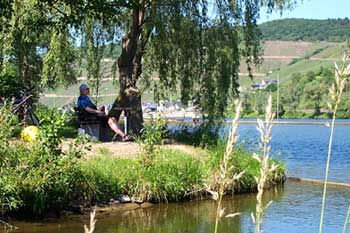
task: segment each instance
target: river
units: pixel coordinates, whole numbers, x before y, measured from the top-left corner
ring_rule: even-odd
[[[215,219],[215,202],[210,200],[196,201],[155,205],[149,208],[101,216],[98,219],[96,233],[147,232],[171,233],[184,232],[199,233],[212,232]],[[322,179],[324,175],[330,128],[323,125],[275,125],[272,132],[272,156],[286,163],[288,168],[288,176]],[[269,191],[264,196],[266,203],[270,200],[274,201],[267,210],[263,227],[264,232],[274,233],[287,232],[293,233],[297,232],[304,233],[318,232],[319,220],[321,206],[322,186],[287,181],[284,187]],[[224,205],[227,213],[241,212],[241,215],[232,219],[228,218],[222,220],[219,231],[223,233],[234,232],[255,232],[250,215],[255,208],[255,194],[243,194],[225,198]],[[330,180],[335,181],[350,183],[350,126],[336,126],[330,171]],[[324,232],[342,232],[346,212],[350,202],[350,189],[334,188],[328,188]],[[67,219],[53,219],[38,223],[14,222],[20,228],[14,232],[39,233],[49,232],[54,233],[68,233],[83,232],[83,224],[89,221],[81,216]],[[258,143],[258,134],[254,125],[241,125],[239,129],[240,143],[247,148],[256,148]],[[228,131],[230,127],[225,127],[222,132]]]

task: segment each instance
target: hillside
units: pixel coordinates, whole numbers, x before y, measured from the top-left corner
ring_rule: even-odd
[[[262,65],[254,69],[254,78],[252,81],[247,74],[246,67],[243,62],[240,68],[240,78],[239,82],[244,89],[249,90],[251,85],[264,79],[269,78],[276,79],[279,75],[279,79],[283,82],[288,80],[292,77],[294,73],[306,73],[309,71],[317,72],[321,67],[328,67],[332,66],[333,62],[339,60],[345,50],[345,44],[329,42],[314,42],[292,41],[265,41],[264,46],[263,62]],[[57,107],[74,102],[78,92],[78,88],[80,83],[86,82],[86,72],[84,71],[81,75],[77,84],[67,88],[61,87],[55,90],[47,90],[40,100],[44,104]],[[107,104],[112,103],[116,96],[118,85],[115,81],[113,84],[112,71],[112,65],[114,60],[110,58],[105,58],[102,62],[101,73],[102,71],[102,82],[100,91],[101,97],[99,101],[100,104]],[[153,92],[149,90],[143,94],[143,101],[153,101]],[[272,74],[268,73],[272,70]]]
[[[325,20],[303,19],[287,19],[275,20],[263,23],[259,26],[262,32],[264,40],[301,41],[312,41],[310,42],[318,41],[339,42],[343,42],[350,39],[350,20],[347,18],[343,19],[331,19]]]
[[[322,67],[326,68],[332,66],[335,61],[340,61],[342,56],[347,49],[346,44],[342,43],[326,42],[315,42],[293,41],[266,41],[264,44],[263,62],[261,66],[255,68],[254,73],[254,80],[251,80],[244,72],[245,67],[243,64],[241,68],[240,84],[245,88],[249,88],[251,84],[258,82],[262,79],[270,78],[275,79],[279,78],[282,81],[288,80],[296,73],[304,74],[310,71],[317,72]]]

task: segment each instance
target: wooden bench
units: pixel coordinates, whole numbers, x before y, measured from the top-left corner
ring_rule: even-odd
[[[79,133],[83,134],[87,134],[93,138],[94,139],[105,142],[106,141],[110,141],[110,138],[108,132],[108,127],[102,121],[97,119],[97,116],[95,116],[91,114],[89,114],[84,110],[74,106],[74,110],[77,116],[79,123],[80,132]]]

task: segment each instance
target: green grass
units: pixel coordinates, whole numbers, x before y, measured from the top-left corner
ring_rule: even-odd
[[[329,61],[322,61],[306,60],[302,60],[298,62],[285,68],[280,70],[279,72],[273,73],[273,78],[277,78],[278,74],[281,81],[285,81],[289,79],[295,73],[306,73],[309,71],[313,71],[315,72],[319,70],[321,66],[329,68],[333,65],[333,62]]]
[[[105,155],[86,160],[81,162],[82,173],[89,185],[91,193],[89,194],[92,202],[103,203],[121,194],[126,194],[132,196],[144,195],[148,201],[156,202],[167,201],[177,201],[187,199],[199,195],[205,195],[204,188],[206,183],[213,185],[212,175],[219,169],[219,162],[222,156],[224,150],[224,146],[212,148],[206,155],[200,155],[203,157],[196,157],[177,150],[162,150],[155,158],[152,166],[145,168],[136,160],[128,159],[115,158]],[[237,149],[230,164],[235,167],[231,172],[232,177],[235,173],[245,170],[246,172],[242,178],[234,187],[229,187],[228,192],[250,192],[256,190],[256,182],[254,177],[258,176],[260,170],[259,163],[249,154],[242,149]],[[283,182],[285,167],[276,161],[270,161],[280,164],[280,168],[270,178],[270,184]]]
[[[197,192],[203,184],[206,173],[202,162],[182,152],[173,150],[162,150],[155,158],[152,166],[145,168],[136,160],[115,158],[105,155],[90,159],[81,163],[83,173],[87,180],[93,191],[92,196],[92,201],[104,202],[121,194],[126,194],[133,196],[146,195],[146,200],[155,202],[164,201],[176,201],[185,199],[190,197],[192,192]]]
[[[315,55],[315,57],[326,58],[342,58],[343,54],[345,50],[345,49],[344,45],[340,44],[334,44],[332,45],[331,45],[321,52],[319,54]]]

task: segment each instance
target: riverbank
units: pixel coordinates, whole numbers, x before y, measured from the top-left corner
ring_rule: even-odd
[[[87,157],[81,163],[82,172],[89,182],[91,199],[87,202],[93,204],[105,204],[112,198],[117,199],[118,196],[125,195],[129,196],[132,202],[169,202],[187,200],[205,196],[208,194],[206,188],[210,187],[214,188],[220,159],[224,151],[224,145],[219,145],[211,149],[204,149],[187,145],[175,144],[163,145],[154,156],[152,163],[146,166],[142,164],[142,149],[136,143],[104,143],[94,145],[91,151],[87,153]],[[242,149],[235,150],[235,159],[231,161],[231,165],[235,168],[230,172],[233,174],[246,170],[245,175],[234,185],[228,188],[227,192],[232,193],[255,192],[256,188],[255,176],[259,174],[259,163]],[[280,168],[270,177],[269,182],[272,186],[284,182],[285,172],[284,166],[280,163]],[[275,159],[270,162],[278,163]]]
[[[138,203],[150,202],[154,203],[165,202],[173,202],[200,198],[207,195],[206,187],[215,188],[215,181],[220,159],[224,151],[224,145],[209,149],[204,149],[186,145],[167,145],[161,146],[153,158],[152,162],[146,166],[142,163],[142,150],[136,143],[91,143],[84,146],[90,147],[89,151],[76,160],[69,156],[69,151],[75,142],[71,141],[62,155],[67,157],[62,160],[49,162],[53,164],[61,164],[63,167],[52,167],[45,173],[45,164],[28,164],[12,173],[12,184],[16,185],[13,189],[16,195],[7,194],[7,198],[17,198],[18,205],[2,213],[14,217],[38,216],[45,217],[48,213],[60,215],[60,213],[67,211],[82,213],[84,209],[95,205],[109,209],[111,200],[119,200],[122,195],[128,196],[131,202]],[[232,174],[246,170],[245,175],[234,185],[227,188],[227,193],[255,192],[256,188],[255,176],[259,174],[259,164],[252,156],[241,149],[236,149],[235,154],[235,159],[230,162],[233,167]],[[269,179],[270,186],[283,183],[285,175],[285,167],[277,161],[273,160],[272,162],[280,164],[279,168]],[[21,155],[35,161],[35,155]],[[18,149],[23,145],[16,143]],[[27,175],[26,179],[22,175]]]

